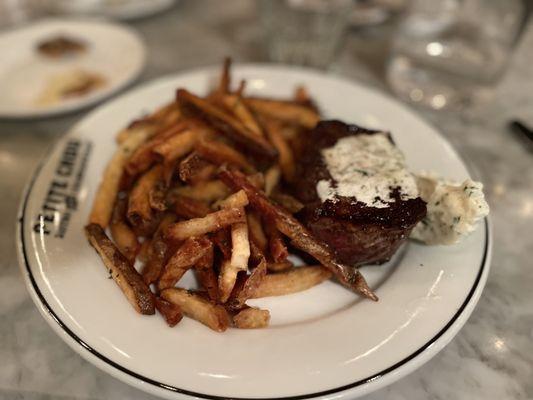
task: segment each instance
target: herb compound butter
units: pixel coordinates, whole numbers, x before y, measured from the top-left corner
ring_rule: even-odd
[[[396,200],[391,195],[394,189],[398,189],[401,199],[405,200],[418,197],[418,191],[416,181],[413,175],[407,170],[404,157],[400,150],[390,141],[388,135],[384,133],[362,134],[345,137],[338,140],[333,147],[322,149],[321,154],[324,162],[333,180],[320,180],[316,186],[317,193],[322,202],[329,200],[335,201],[339,197],[352,197],[370,207],[383,208]]]
[[[441,244],[454,244],[471,232],[475,230],[478,221],[489,214],[489,207],[484,197],[482,184],[468,179],[461,183],[451,182],[436,178],[430,175],[422,175],[417,177],[421,198],[427,202],[427,216],[417,224],[411,233],[411,237],[430,245]]]

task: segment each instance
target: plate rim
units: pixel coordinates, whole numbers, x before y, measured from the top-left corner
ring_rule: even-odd
[[[226,400],[227,396],[213,395],[192,391],[163,383],[130,370],[97,351],[71,330],[58,316],[46,300],[35,280],[26,251],[24,235],[24,223],[27,204],[36,180],[55,149],[68,139],[76,126],[92,114],[92,112],[83,116],[57,141],[51,144],[32,173],[23,191],[17,216],[16,229],[16,240],[19,266],[32,299],[42,316],[63,341],[84,359],[116,378],[145,391],[168,398],[183,396],[209,400]],[[493,230],[490,215],[483,219],[484,238],[483,253],[476,277],[472,286],[461,305],[450,319],[434,336],[412,353],[394,364],[366,378],[341,386],[317,392],[298,395],[275,397],[230,397],[235,400],[300,400],[320,398],[344,397],[359,390],[365,390],[359,394],[369,393],[390,384],[418,368],[434,356],[452,340],[471,315],[481,295],[490,271],[490,264],[492,256]],[[152,80],[121,95],[126,96],[148,87],[186,74],[199,72],[208,73],[213,70],[215,66],[208,66],[181,71]],[[384,96],[408,113],[413,114],[411,110],[399,101],[379,90],[341,76],[334,75],[327,78],[343,80]],[[319,71],[307,68],[257,63],[239,63],[235,68],[273,67],[277,69],[299,70],[321,75]],[[451,146],[449,142],[440,131],[422,117],[416,114],[417,118],[433,128],[436,133]],[[456,149],[452,147],[467,170],[467,165]],[[94,112],[105,105],[101,104]]]
[[[107,90],[103,90],[84,100],[77,102],[64,104],[41,109],[26,110],[20,110],[13,112],[7,112],[0,110],[0,119],[16,121],[23,120],[32,120],[57,117],[63,115],[67,115],[78,111],[82,111],[96,105],[103,104],[102,102],[119,94],[135,82],[141,75],[145,69],[147,64],[148,51],[145,39],[137,31],[133,29],[125,23],[117,22],[106,18],[88,17],[79,17],[71,19],[56,17],[47,17],[29,24],[25,24],[14,30],[7,32],[9,34],[26,30],[31,29],[36,25],[55,23],[62,23],[66,22],[70,23],[93,24],[103,25],[121,30],[129,35],[138,42],[140,53],[140,63],[137,69],[133,70],[131,75],[111,89]]]

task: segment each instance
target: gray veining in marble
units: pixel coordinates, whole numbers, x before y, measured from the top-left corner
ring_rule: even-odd
[[[476,176],[484,182],[491,207],[495,238],[494,254],[491,273],[484,294],[468,323],[448,346],[422,368],[391,386],[367,396],[365,400],[533,399],[533,172],[533,151],[509,132],[506,125],[510,118],[519,117],[533,126],[533,26],[529,25],[519,45],[506,76],[499,86],[495,102],[468,116],[420,112],[443,132],[462,153]],[[17,263],[14,235],[15,217],[23,186],[39,159],[53,142],[86,112],[80,112],[64,117],[23,122],[0,121],[0,382],[0,400],[126,399],[135,400],[154,398],[114,379],[82,359],[56,336],[38,313],[24,287]],[[146,38],[150,56],[147,68],[140,78],[142,82],[170,73],[201,65],[218,63],[223,56],[230,54],[240,61],[262,61],[264,57],[260,49],[252,2],[242,1],[221,2],[211,1],[181,1],[175,9],[161,15],[131,23]],[[387,44],[371,32],[353,32],[334,68],[336,72],[384,90],[383,65]]]

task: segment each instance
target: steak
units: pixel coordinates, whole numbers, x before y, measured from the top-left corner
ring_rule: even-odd
[[[375,198],[379,206],[360,201],[355,197],[348,197],[335,194],[333,198],[321,199],[317,190],[317,183],[326,180],[335,188],[337,183],[332,177],[324,159],[323,150],[332,148],[340,139],[357,135],[374,135],[381,132],[366,129],[338,121],[322,121],[306,135],[297,148],[299,162],[292,194],[305,204],[305,207],[297,216],[313,233],[333,250],[340,262],[355,265],[384,262],[390,259],[400,246],[408,237],[411,230],[426,215],[426,204],[419,196],[404,196],[401,187],[395,186],[393,181],[388,187],[387,201]],[[361,177],[361,183],[366,179],[364,173]],[[387,134],[390,143],[394,143],[391,137]]]

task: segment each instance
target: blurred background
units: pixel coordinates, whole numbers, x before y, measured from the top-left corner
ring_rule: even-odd
[[[52,332],[31,302],[18,270],[14,234],[15,219],[24,184],[44,154],[72,125],[105,98],[158,77],[206,65],[219,65],[224,56],[231,56],[235,62],[269,62],[300,65],[343,76],[394,96],[436,126],[463,156],[473,176],[484,183],[494,227],[495,247],[491,273],[484,295],[469,321],[453,342],[423,368],[387,388],[372,394],[367,399],[533,399],[531,341],[533,337],[530,260],[533,249],[531,230],[533,219],[532,129],[533,123],[533,30],[529,17],[533,1],[519,0],[273,0],[0,0],[0,192],[2,196],[0,211],[0,319],[0,399],[147,399],[151,397],[112,378],[81,359]],[[26,109],[20,114],[10,99],[16,82],[30,84],[37,73],[11,70],[6,66],[22,54],[23,33],[51,19],[75,23],[100,18],[126,27],[141,54],[127,79],[104,96],[38,117]],[[111,69],[103,56],[94,63]]]

